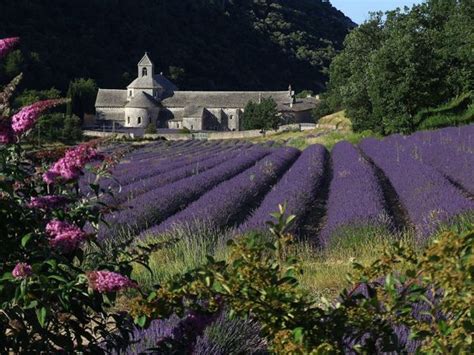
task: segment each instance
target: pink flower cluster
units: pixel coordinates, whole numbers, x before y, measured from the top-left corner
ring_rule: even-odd
[[[101,293],[108,292],[115,292],[127,288],[136,288],[139,286],[127,277],[117,273],[108,271],[92,271],[87,274],[89,285],[92,289],[96,291]]]
[[[28,205],[29,208],[34,208],[47,210],[57,208],[62,206],[69,202],[69,199],[63,196],[48,195],[48,196],[35,197],[31,198],[30,202]]]
[[[77,147],[66,152],[65,156],[56,162],[47,172],[43,174],[43,180],[48,184],[52,184],[59,178],[65,181],[73,180],[78,178],[83,167],[89,162],[102,156],[90,145],[85,144],[77,146]]]
[[[10,38],[0,39],[0,58],[7,54],[19,41],[19,38],[17,37],[12,37],[14,38]]]
[[[54,99],[52,100],[46,100],[37,102],[31,105],[27,106],[23,108],[17,113],[12,117],[12,123],[11,128],[15,134],[20,135],[24,133],[33,127],[40,116],[44,111],[65,102],[65,100],[61,99]]]
[[[87,237],[86,233],[76,226],[59,220],[53,220],[48,223],[46,227],[46,231],[51,238],[50,241],[50,245],[54,248],[59,250],[64,253],[69,253],[73,251],[79,247],[85,241]]]
[[[32,268],[29,264],[25,263],[18,263],[14,268],[12,272],[13,277],[17,279],[22,279],[27,278],[27,277],[32,275]]]

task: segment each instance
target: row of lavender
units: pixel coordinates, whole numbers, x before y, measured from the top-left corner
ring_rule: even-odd
[[[215,155],[206,160],[207,169],[185,177],[181,175],[174,181],[153,186],[146,192],[128,200],[121,204],[119,211],[108,216],[106,225],[101,228],[100,236],[105,237],[119,234],[123,232],[131,234],[136,234],[150,227],[158,224],[172,215],[183,209],[189,204],[196,200],[213,187],[231,178],[254,165],[258,161],[270,154],[271,149],[261,146],[250,146],[241,147]],[[174,166],[153,175],[155,180],[167,175],[167,171],[171,174],[179,173],[181,168]],[[184,166],[188,164],[190,158],[186,156]],[[150,178],[147,173],[144,179]],[[140,189],[139,183],[137,189]]]
[[[474,164],[473,141],[474,125],[429,132],[421,132],[408,137],[396,135],[383,140],[365,139],[358,148],[346,142],[337,143],[330,156],[323,146],[313,145],[301,153],[294,149],[252,145],[244,142],[222,143],[183,142],[171,144],[160,143],[137,150],[126,156],[123,163],[114,169],[114,178],[105,183],[104,188],[120,187],[113,197],[104,197],[105,201],[119,203],[119,211],[109,215],[101,233],[102,237],[116,235],[123,230],[132,235],[148,236],[168,231],[181,224],[202,221],[217,228],[235,227],[239,232],[266,228],[265,222],[281,203],[286,203],[288,213],[296,216],[292,231],[299,235],[308,225],[319,226],[319,240],[326,246],[333,236],[348,227],[371,226],[392,231],[402,219],[403,227],[414,228],[420,236],[430,233],[442,222],[474,209],[472,194],[472,175]],[[328,193],[323,219],[315,217],[316,201],[324,197]],[[395,193],[389,201],[387,192],[388,188]],[[394,203],[399,204],[398,209],[391,208]],[[394,216],[395,210],[404,214]]]

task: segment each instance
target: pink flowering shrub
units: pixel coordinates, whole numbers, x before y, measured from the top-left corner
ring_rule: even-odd
[[[107,292],[114,292],[119,291],[123,289],[130,288],[135,288],[139,286],[127,277],[117,273],[108,271],[92,271],[87,275],[90,288],[95,291],[102,293]]]
[[[16,113],[12,118],[11,128],[14,133],[18,136],[23,134],[32,128],[35,124],[43,112],[51,108],[66,102],[65,100],[59,99],[55,99],[51,100],[47,100],[38,102],[23,108],[20,112]]]
[[[101,207],[93,200],[85,198],[80,194],[78,180],[87,164],[94,160],[98,161],[94,171],[97,177],[95,184],[89,185],[95,192],[99,181],[117,162],[121,155],[111,155],[101,163],[102,156],[97,150],[100,142],[86,143],[70,149],[45,171],[44,164],[47,159],[31,160],[21,144],[22,139],[27,136],[43,112],[64,102],[64,100],[51,100],[35,103],[7,117],[4,109],[19,79],[15,79],[0,95],[0,269],[0,353],[55,353],[62,349],[67,353],[85,352],[103,354],[103,344],[106,339],[122,340],[132,320],[127,314],[113,312],[118,292],[139,292],[137,284],[131,280],[132,263],[145,264],[151,250],[145,248],[139,253],[132,255],[125,246],[119,249],[109,250],[96,242],[96,232],[93,227],[84,232],[85,226],[97,226],[102,218]],[[19,40],[15,38],[0,41],[0,56],[5,55]]]
[[[17,279],[23,279],[28,277],[32,275],[32,269],[31,265],[24,263],[18,263],[15,267],[12,272],[12,276]]]
[[[59,250],[65,253],[69,253],[79,248],[82,243],[86,240],[86,233],[76,226],[63,221],[55,220],[51,220],[46,226],[46,231],[50,237],[50,245],[54,248]]]
[[[65,156],[55,163],[47,172],[43,174],[43,180],[48,184],[53,184],[58,178],[65,182],[72,180],[77,179],[85,165],[93,160],[101,157],[93,147],[93,146],[87,144],[83,144],[66,152]]]
[[[19,42],[19,38],[18,37],[14,37],[12,38],[0,39],[0,58],[4,56]]]
[[[30,201],[27,206],[29,208],[34,208],[48,210],[58,208],[65,205],[70,201],[67,197],[63,196],[48,195],[46,196],[32,197]]]

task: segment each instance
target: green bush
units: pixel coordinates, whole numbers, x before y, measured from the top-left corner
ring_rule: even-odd
[[[468,124],[474,121],[474,112],[473,93],[467,93],[449,101],[449,102],[436,108],[423,110],[416,116],[417,128],[420,129],[432,129]]]
[[[153,123],[151,123],[147,126],[145,130],[145,134],[155,134],[157,133],[157,129],[156,124],[152,122]]]
[[[447,112],[443,109],[432,111],[422,111],[429,107],[437,107],[451,98],[473,90],[474,77],[472,52],[474,48],[474,28],[472,24],[472,1],[448,1],[428,0],[407,10],[397,10],[373,14],[371,18],[349,33],[344,42],[344,48],[333,60],[330,67],[330,78],[328,86],[328,97],[333,109],[339,106],[343,107],[352,121],[354,131],[370,129],[380,134],[403,133],[410,133],[417,129],[419,124],[425,120],[424,116],[443,115],[433,119],[433,126],[439,126]]]
[[[75,116],[70,117],[62,113],[50,113],[42,116],[39,120],[29,136],[25,139],[37,143],[53,142],[74,143],[80,141],[83,137],[81,125],[79,117]]]
[[[274,240],[259,234],[250,234],[229,242],[231,249],[230,261],[218,261],[209,256],[206,265],[178,276],[158,289],[145,300],[133,303],[130,308],[132,313],[139,317],[145,309],[148,316],[165,317],[174,312],[183,313],[185,308],[206,314],[218,312],[223,304],[228,308],[231,317],[251,318],[261,325],[261,333],[268,340],[270,350],[275,353],[286,354],[325,354],[340,353],[356,349],[361,353],[389,352],[404,353],[406,344],[397,342],[395,327],[402,327],[406,337],[412,337],[419,342],[419,351],[426,353],[470,353],[474,352],[472,306],[474,299],[472,292],[474,260],[474,231],[459,235],[447,231],[433,241],[423,254],[401,242],[396,243],[383,254],[380,259],[367,266],[355,264],[355,274],[350,278],[352,286],[342,292],[336,303],[314,298],[300,291],[297,284],[301,273],[300,262],[289,253],[291,238],[285,231],[292,219],[285,217],[284,209],[280,207],[280,212],[274,215],[278,222],[268,224]]]
[[[275,101],[271,98],[263,98],[260,103],[255,103],[251,101],[246,104],[242,118],[242,126],[244,130],[251,130],[258,129],[267,130],[274,129],[278,128],[281,120],[278,116],[277,105]]]

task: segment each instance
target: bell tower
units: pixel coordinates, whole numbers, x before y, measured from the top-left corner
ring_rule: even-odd
[[[146,77],[147,78],[153,78],[154,74],[154,65],[153,63],[149,57],[147,52],[145,52],[145,54],[139,62],[138,65],[138,78]]]

